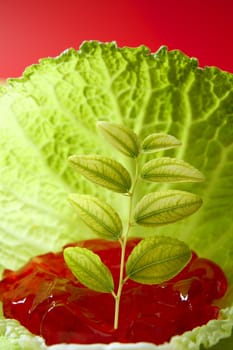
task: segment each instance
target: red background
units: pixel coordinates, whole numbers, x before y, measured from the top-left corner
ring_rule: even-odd
[[[119,46],[136,46],[144,44],[150,47],[152,51],[156,51],[161,45],[166,45],[170,49],[178,48],[187,54],[198,58],[201,66],[214,65],[233,73],[233,0],[115,0],[4,0],[0,0],[0,78],[13,77],[21,75],[25,67],[33,63],[37,63],[39,58],[49,56],[55,56],[68,47],[78,48],[83,40],[117,41]]]

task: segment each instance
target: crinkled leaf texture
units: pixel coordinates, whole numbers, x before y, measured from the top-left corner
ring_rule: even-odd
[[[158,155],[173,157],[189,162],[203,173],[206,179],[204,183],[179,185],[179,189],[191,191],[201,196],[204,201],[202,208],[194,215],[180,222],[156,229],[159,234],[170,235],[183,240],[200,254],[217,262],[226,271],[231,287],[233,280],[233,208],[232,204],[233,196],[233,75],[212,67],[200,69],[195,59],[190,59],[179,51],[168,52],[165,46],[153,55],[143,46],[136,48],[118,48],[115,43],[92,42],[85,42],[79,50],[69,49],[56,58],[42,59],[39,64],[28,68],[22,78],[10,80],[0,91],[0,241],[1,245],[0,256],[1,268],[17,269],[33,255],[52,250],[56,251],[68,242],[92,237],[92,233],[79,223],[73,210],[67,202],[67,197],[70,192],[88,193],[105,200],[124,216],[127,199],[86,182],[68,166],[67,157],[73,154],[98,154],[112,157],[112,150],[96,132],[96,122],[100,119],[132,127],[142,140],[151,133],[167,133],[173,135],[182,142],[182,146],[175,149],[159,152]],[[233,293],[231,288],[226,301],[223,319],[211,322],[207,325],[173,338],[170,343],[161,346],[117,345],[116,349],[199,349],[202,342],[207,348],[230,334],[233,323]],[[15,322],[0,318],[0,348],[14,349],[26,349],[30,342],[30,349],[47,349],[40,339],[33,337]],[[146,183],[141,185],[137,195],[139,199],[146,193],[158,190],[177,189],[176,185],[159,185]],[[80,349],[80,346],[58,346],[50,349]],[[112,344],[102,347],[95,345],[95,349],[112,349]],[[124,158],[124,165],[130,169],[130,160]],[[120,154],[116,152],[114,159],[121,161]],[[142,234],[141,229],[132,233]],[[145,156],[146,160],[150,160],[150,155]]]

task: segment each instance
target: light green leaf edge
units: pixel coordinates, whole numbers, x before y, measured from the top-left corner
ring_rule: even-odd
[[[124,193],[128,193],[130,189],[131,185],[131,178],[127,170],[118,162],[110,158],[104,156],[94,155],[73,155],[69,157],[70,163],[75,170],[85,176],[89,180],[99,185],[107,188],[115,192]]]
[[[111,272],[102,262],[99,256],[90,250],[86,248],[76,247],[69,247],[64,249],[64,258],[66,263],[74,275],[82,284],[91,289],[98,292],[108,293],[112,293],[114,290],[114,284]]]
[[[127,156],[132,158],[136,158],[138,155],[140,150],[139,141],[137,136],[133,131],[132,129],[127,127],[124,125],[101,121],[97,123],[97,126],[100,131],[109,143],[111,144],[122,153]]]
[[[152,237],[146,238],[138,243],[129,256],[126,265],[126,276],[130,279],[143,284],[157,284],[162,283],[172,278],[182,270],[190,260],[192,255],[191,251],[185,243],[171,237],[163,236]]]
[[[1,87],[0,108],[1,127],[0,132],[0,176],[1,222],[0,235],[4,238],[1,243],[0,259],[1,269],[5,267],[17,269],[33,255],[40,254],[49,250],[59,250],[61,246],[77,238],[77,224],[76,217],[72,217],[72,211],[64,205],[68,193],[74,191],[95,193],[94,186],[78,182],[65,165],[66,158],[78,150],[88,154],[95,150],[106,155],[106,149],[94,139],[96,121],[104,118],[115,122],[133,126],[135,131],[140,133],[142,139],[156,129],[160,132],[170,133],[182,141],[183,146],[170,155],[188,161],[192,160],[192,164],[203,171],[206,178],[205,184],[193,190],[204,198],[204,207],[194,216],[173,225],[174,236],[187,241],[199,254],[212,259],[222,266],[227,274],[229,281],[233,282],[232,255],[233,209],[231,204],[233,195],[232,180],[233,135],[232,134],[233,76],[214,67],[198,68],[197,61],[176,50],[170,52],[164,47],[154,54],[149,55],[149,49],[143,46],[136,48],[118,48],[115,43],[102,43],[92,41],[84,43],[79,51],[71,49],[66,51],[58,57],[42,59],[39,64],[28,68],[21,79],[11,79],[5,86]],[[224,321],[213,321],[215,331],[204,326],[190,333],[188,340],[184,341],[184,337],[177,337],[181,349],[183,342],[190,345],[192,349],[203,341],[207,345],[229,335],[233,323],[231,307],[224,314]],[[0,341],[8,341],[14,330],[10,327],[11,331]],[[84,108],[83,98],[89,94],[88,104]],[[164,227],[157,232],[164,235],[168,230]],[[227,304],[232,305],[233,300],[231,292]],[[97,96],[100,102],[100,109],[96,108]],[[27,184],[27,191],[23,191],[22,183]],[[86,237],[91,238],[91,234],[86,231]],[[59,126],[62,117],[64,126]],[[47,121],[40,127],[41,120]],[[63,137],[69,131],[70,137]],[[46,159],[39,163],[41,156]],[[104,193],[104,197],[108,199],[108,193]],[[3,319],[0,324],[9,322]],[[79,126],[77,131],[75,127],[77,122]],[[142,193],[146,192],[142,185]],[[192,190],[192,186],[188,186],[188,190]],[[12,222],[12,214],[16,218]],[[54,191],[58,194],[54,198]],[[64,161],[59,163],[58,158]]]
[[[69,195],[68,198],[69,201],[86,225],[90,227],[98,236],[113,240],[118,240],[121,236],[123,228],[121,220],[119,216],[116,212],[111,206],[95,197],[87,195],[78,194],[74,193]]]
[[[141,176],[143,180],[154,182],[170,182],[174,183],[183,182],[200,182],[204,181],[204,177],[200,171],[188,163],[178,159],[167,157],[163,157],[159,158],[153,159],[143,165],[141,172]]]

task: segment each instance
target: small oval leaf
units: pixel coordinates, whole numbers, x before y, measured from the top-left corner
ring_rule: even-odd
[[[177,139],[174,136],[162,133],[154,133],[150,135],[149,135],[143,140],[142,145],[142,152],[145,153],[152,153],[157,152],[163,150],[171,149],[177,147],[181,145],[181,142]]]
[[[133,132],[133,130],[125,126],[107,122],[103,121],[101,121],[97,123],[97,127],[98,127],[100,131],[109,143],[111,144],[122,153],[127,156],[132,158],[136,158],[138,156],[140,147],[139,148],[139,143],[137,135]]]
[[[74,169],[91,181],[97,184],[116,192],[123,193],[128,193],[130,189],[131,185],[131,178],[127,170],[118,162],[109,158],[103,156],[93,155],[74,155],[69,157],[69,160]]]
[[[153,182],[169,182],[173,183],[184,182],[199,182],[204,181],[204,177],[201,172],[194,167],[184,161],[173,158],[165,157],[161,157],[163,158],[154,159],[148,162],[143,166],[141,174],[142,179]]]
[[[145,284],[156,284],[164,282],[176,276],[185,266],[191,258],[191,251],[185,243],[176,239],[169,237],[158,236],[156,237],[150,237],[143,240],[134,248],[128,259],[126,266],[126,271],[127,277],[137,282]]]
[[[122,231],[122,224],[121,220],[119,216],[111,206],[94,197],[87,195],[70,194],[68,199],[86,225],[90,227],[97,235],[108,239],[117,240],[120,238]]]
[[[134,216],[136,223],[143,226],[155,226],[162,225],[178,221],[192,214],[199,209],[202,203],[202,199],[198,196],[194,194],[185,191],[173,190],[167,190],[169,191],[158,192],[154,192],[144,196],[135,207]]]
[[[79,247],[69,247],[64,249],[64,258],[66,263],[74,275],[82,284],[91,289],[96,291],[105,293],[109,293],[113,292],[114,288],[114,284],[111,272],[102,262],[99,256],[88,249]]]

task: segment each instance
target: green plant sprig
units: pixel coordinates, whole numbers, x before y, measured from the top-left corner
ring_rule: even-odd
[[[185,243],[174,238],[154,235],[141,240],[133,250],[126,261],[125,255],[128,238],[132,226],[136,224],[146,227],[154,227],[174,222],[189,216],[198,210],[202,203],[202,199],[198,196],[189,192],[177,190],[172,190],[153,192],[146,194],[135,204],[135,195],[139,179],[145,181],[166,183],[193,182],[199,182],[204,180],[203,175],[196,168],[185,162],[174,158],[164,157],[152,159],[141,166],[141,159],[143,154],[153,153],[177,147],[182,144],[173,136],[159,133],[150,134],[141,142],[136,134],[129,127],[102,121],[97,123],[98,128],[108,142],[123,154],[134,161],[134,172],[132,176],[125,167],[117,161],[107,157],[94,155],[75,155],[68,157],[72,167],[91,181],[117,193],[127,195],[129,200],[127,222],[123,223],[118,213],[108,204],[92,196],[81,194],[69,194],[69,201],[76,210],[81,219],[100,237],[110,240],[118,240],[121,246],[121,259],[118,286],[114,286],[113,276],[107,266],[103,264],[99,256],[86,248],[72,247],[64,249],[64,258],[69,268],[82,284],[95,291],[112,294],[115,300],[114,330],[118,328],[119,318],[120,302],[123,286],[128,279],[145,284],[153,284],[162,283],[173,277],[181,271],[189,261],[191,257],[191,251]],[[126,272],[124,277],[124,268]]]

